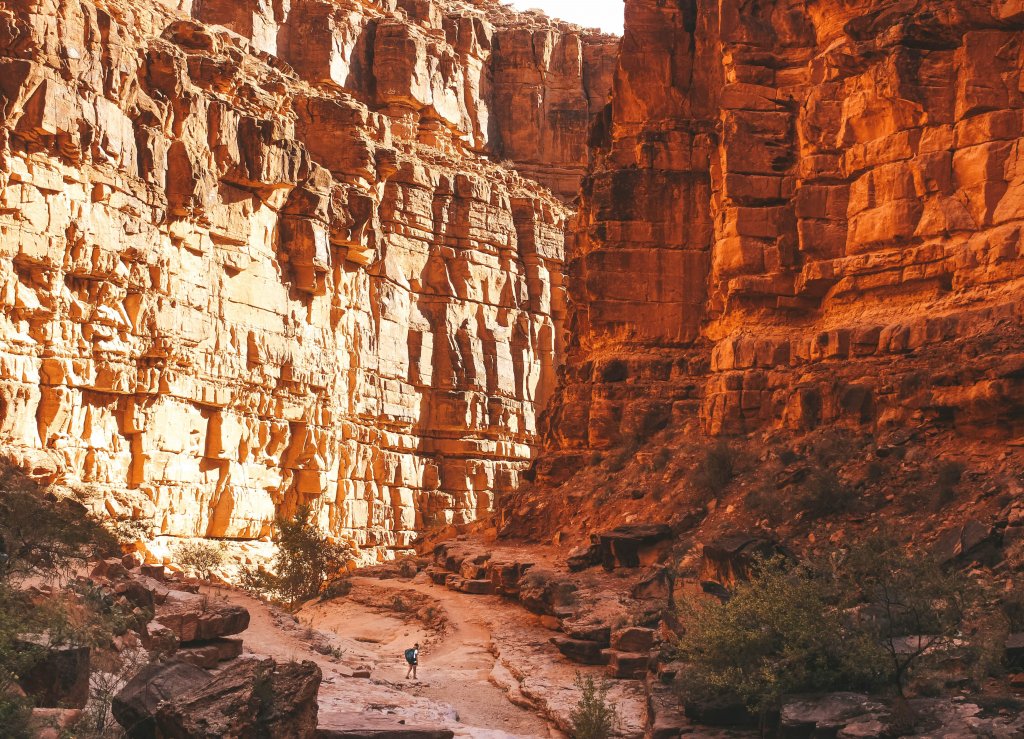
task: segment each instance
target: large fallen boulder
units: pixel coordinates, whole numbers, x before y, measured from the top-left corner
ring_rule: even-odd
[[[771,539],[756,534],[740,533],[724,537],[704,545],[699,577],[706,590],[713,590],[715,585],[729,587],[739,581],[748,579],[755,561],[760,558],[769,558],[775,556],[788,556],[787,550]]]
[[[663,548],[667,546],[672,536],[672,529],[666,524],[631,524],[619,526],[609,531],[600,533],[597,537],[601,562],[604,568],[610,572],[616,567],[635,568],[653,563],[658,560]]]
[[[577,585],[567,577],[552,570],[536,567],[527,571],[520,580],[519,601],[530,611],[538,614],[562,617],[575,615],[575,608],[578,602]]]
[[[206,739],[210,737],[273,737],[277,739],[310,739],[316,734],[318,709],[317,696],[322,676],[320,668],[312,661],[278,663],[268,658],[237,660],[203,685],[161,703],[156,711],[156,726],[161,735],[170,739]]]
[[[239,633],[245,630],[249,625],[250,615],[246,608],[212,597],[180,591],[172,590],[167,593],[165,602],[156,607],[156,619],[164,626],[174,633],[182,644],[195,641],[206,641]]]
[[[114,696],[111,708],[114,717],[132,739],[146,739],[156,735],[156,711],[162,702],[174,699],[192,690],[199,689],[214,678],[209,673],[195,666],[181,662],[147,664]]]

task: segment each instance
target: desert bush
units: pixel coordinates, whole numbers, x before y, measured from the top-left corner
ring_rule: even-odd
[[[735,451],[726,441],[721,441],[716,444],[705,449],[693,472],[692,478],[694,486],[703,500],[718,499],[722,494],[735,475]]]
[[[909,680],[967,645],[978,665],[991,664],[979,654],[992,647],[980,628],[968,635],[967,622],[979,624],[983,616],[981,593],[963,575],[945,571],[922,552],[907,552],[890,541],[871,538],[846,551],[837,551],[811,564],[791,564],[779,558],[756,562],[750,581],[737,584],[726,603],[709,598],[686,601],[681,615],[687,628],[678,645],[680,658],[689,663],[681,673],[680,686],[684,700],[722,700],[740,702],[762,717],[778,707],[784,694],[824,691],[889,689],[905,697]]]
[[[852,639],[839,638],[844,629],[839,610],[834,606],[830,585],[807,567],[789,565],[781,557],[757,562],[750,581],[738,584],[727,602],[706,598],[685,601],[682,615],[687,630],[678,645],[679,656],[689,664],[681,673],[680,687],[684,700],[742,702],[752,711],[763,715],[778,707],[783,695],[788,693],[874,687],[884,680],[884,654],[862,634]]]
[[[329,579],[347,567],[348,563],[354,559],[354,553],[350,545],[330,541],[312,519],[311,509],[307,506],[300,506],[294,516],[289,519],[279,517],[275,523],[277,531],[277,549],[273,561],[273,572],[254,568],[247,568],[242,572],[241,586],[263,596],[278,600],[294,609],[302,600],[319,595]]]
[[[575,678],[575,685],[580,692],[580,698],[570,715],[573,739],[606,739],[612,735],[617,719],[617,711],[607,698],[609,684],[605,680],[596,681],[592,675],[584,676],[577,671]]]
[[[84,505],[70,498],[57,498],[10,466],[0,464],[0,579],[18,581],[34,575],[47,577],[68,575],[74,563],[83,563],[93,556],[120,553],[117,543],[101,524],[90,515]]]
[[[889,537],[877,535],[853,547],[830,570],[834,579],[838,605],[850,609],[858,609],[862,615],[854,625],[857,633],[863,633],[882,646],[887,659],[889,684],[903,697],[908,680],[916,670],[943,660],[962,645],[973,647],[976,651],[986,649],[980,638],[972,642],[964,632],[967,622],[984,622],[983,591],[961,572],[945,569],[931,556],[920,551],[906,551]]]
[[[398,564],[398,568],[400,577],[408,579],[415,577],[419,570],[415,559],[411,557],[408,557],[401,560]]]
[[[816,518],[849,512],[857,500],[854,490],[840,479],[833,468],[818,468],[810,471],[797,490],[794,501],[798,509]]]
[[[0,735],[14,737],[27,736],[32,705],[30,699],[19,697],[15,689],[20,675],[34,666],[52,647],[64,645],[106,646],[111,643],[115,634],[123,632],[128,622],[110,596],[106,602],[80,580],[46,598],[33,597],[23,586],[27,578],[59,583],[68,580],[75,567],[98,555],[103,556],[119,552],[116,541],[78,500],[55,496],[8,465],[0,466]]]
[[[223,544],[202,540],[180,542],[175,548],[174,557],[176,562],[191,573],[208,581],[212,578],[213,571],[222,565],[225,559],[225,554]]]
[[[642,438],[635,436],[624,440],[621,446],[617,449],[607,458],[606,465],[607,469],[612,472],[618,472],[624,469],[634,458],[637,452],[642,446]]]

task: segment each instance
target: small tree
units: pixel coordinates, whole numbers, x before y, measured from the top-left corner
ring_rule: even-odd
[[[608,701],[607,695],[609,686],[606,680],[595,681],[592,675],[584,676],[577,671],[575,678],[575,685],[582,695],[570,715],[574,739],[606,739],[612,735],[617,718],[617,711]]]
[[[855,627],[883,646],[889,662],[889,680],[901,697],[905,695],[907,679],[916,666],[930,659],[937,659],[949,653],[961,639],[961,632],[970,613],[981,603],[981,590],[959,571],[947,571],[932,557],[920,552],[908,552],[887,537],[875,537],[855,546],[843,557],[836,558],[833,572],[841,605],[857,609],[861,615]]]
[[[278,518],[275,525],[278,531],[277,550],[273,562],[273,573],[250,569],[243,573],[242,586],[280,600],[293,608],[303,600],[317,595],[331,576],[346,568],[348,563],[354,559],[354,553],[350,545],[330,541],[311,518],[311,509],[305,505],[300,507],[291,519]]]
[[[182,542],[175,547],[175,560],[182,566],[207,581],[211,580],[213,571],[222,565],[225,557],[223,545],[203,540],[196,541]]]

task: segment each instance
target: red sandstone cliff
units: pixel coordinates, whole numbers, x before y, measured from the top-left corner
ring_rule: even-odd
[[[583,185],[581,207],[568,257],[571,339],[562,381],[545,422],[547,447],[536,467],[539,483],[513,509],[519,518],[559,519],[546,506],[586,497],[582,488],[622,487],[616,478],[580,476],[624,448],[640,449],[656,434],[672,456],[713,436],[795,439],[817,428],[876,436],[910,428],[944,435],[955,452],[984,438],[980,466],[995,465],[1024,433],[1024,245],[1024,178],[1019,151],[1024,120],[1024,7],[1014,1],[739,2],[626,0],[626,26],[609,108],[593,131],[595,168]],[[669,516],[684,504],[663,502],[649,513]],[[616,516],[648,509],[629,501]],[[630,471],[652,470],[641,458]]]
[[[495,495],[513,488],[536,439],[535,414],[553,390],[564,308],[561,274],[566,208],[547,190],[496,160],[511,159],[564,196],[574,192],[586,162],[587,113],[602,106],[616,40],[535,16],[518,16],[491,3],[374,0],[341,2],[17,0],[0,5],[0,279],[4,297],[0,328],[0,445],[36,475],[94,486],[111,515],[154,522],[153,535],[266,538],[274,516],[310,502],[324,528],[384,553],[409,547],[416,531],[437,523],[466,521],[490,510]]]

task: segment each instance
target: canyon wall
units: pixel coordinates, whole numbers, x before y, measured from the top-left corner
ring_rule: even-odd
[[[537,479],[561,483],[608,449],[623,448],[665,428],[678,428],[692,439],[764,432],[799,434],[825,426],[876,432],[933,425],[973,439],[1014,440],[1024,434],[1024,239],[1024,76],[1024,4],[1003,0],[846,1],[626,0],[626,28],[609,107],[593,130],[595,171],[585,180],[574,242],[568,250],[571,343],[559,390],[545,421],[547,450],[536,466]]]
[[[417,531],[439,524],[469,521],[492,508],[495,496],[514,488],[536,442],[536,417],[554,388],[565,306],[562,270],[566,206],[548,190],[511,168],[516,164],[564,198],[572,197],[585,166],[588,112],[604,107],[617,40],[492,4],[413,0],[180,0],[14,0],[0,6],[0,380],[0,447],[33,475],[82,485],[103,497],[110,515],[153,522],[152,534],[247,539],[267,538],[274,517],[309,503],[322,526],[383,558],[410,546]]]

